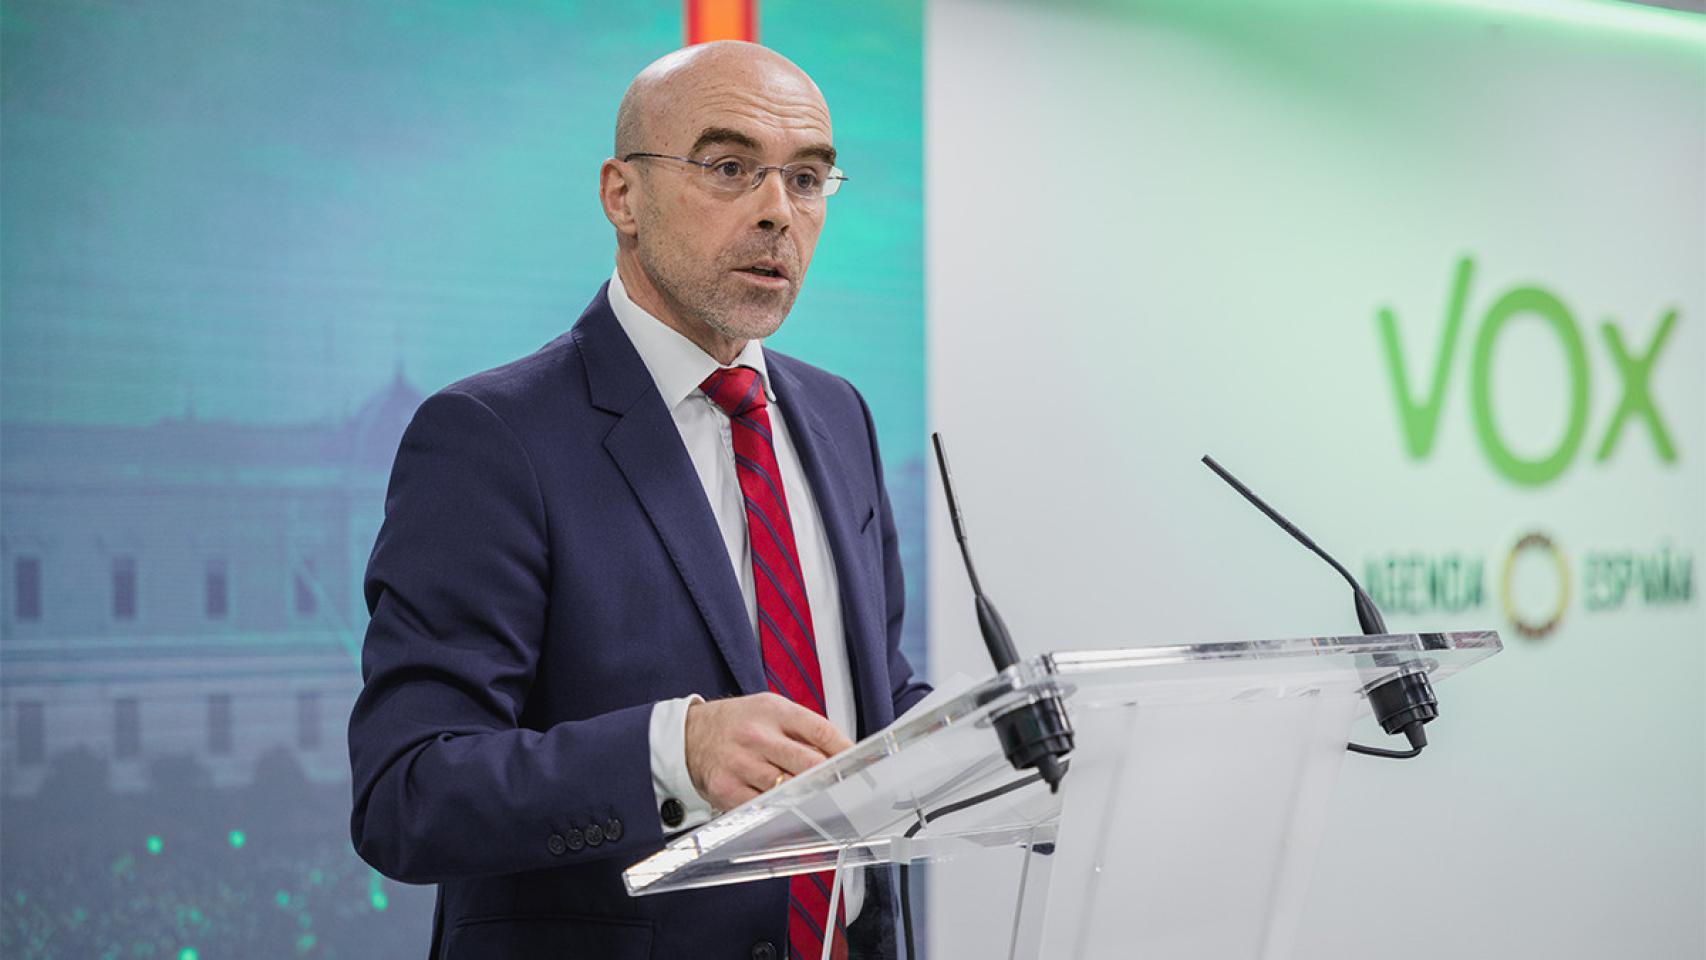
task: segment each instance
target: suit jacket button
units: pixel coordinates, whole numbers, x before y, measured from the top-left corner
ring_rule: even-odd
[[[623,833],[623,827],[622,823],[618,818],[612,817],[604,826],[605,839],[609,842],[615,843],[620,840]]]
[[[750,953],[752,960],[777,960],[778,954],[777,949],[773,943],[767,940],[762,940],[755,943],[752,947]]]
[[[585,828],[583,832],[586,844],[590,847],[600,846],[605,838],[603,830],[598,824],[594,823]]]
[[[552,856],[561,856],[567,848],[565,837],[561,834],[553,833],[548,837],[548,849]]]
[[[582,850],[587,844],[585,838],[580,830],[571,828],[566,832],[565,839],[568,850],[575,852]]]
[[[660,815],[665,827],[674,828],[680,826],[685,818],[685,809],[682,803],[674,798],[668,798],[661,804]]]

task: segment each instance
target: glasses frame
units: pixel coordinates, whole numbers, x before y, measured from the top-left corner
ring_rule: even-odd
[[[752,179],[747,186],[748,191],[757,189],[769,171],[774,170],[779,172],[783,179],[784,188],[789,195],[804,201],[819,201],[835,194],[843,183],[849,179],[839,167],[830,164],[829,172],[824,179],[822,192],[815,196],[804,196],[795,191],[789,184],[788,177],[792,171],[802,166],[823,161],[805,161],[781,165],[767,165],[756,162],[758,158],[745,154],[730,154],[710,160],[696,160],[689,157],[647,152],[632,152],[621,157],[624,162],[645,158],[679,161],[699,167],[708,175],[716,166],[731,159],[753,160],[756,164]],[[711,184],[713,190],[733,196],[739,192],[726,190],[721,185]]]

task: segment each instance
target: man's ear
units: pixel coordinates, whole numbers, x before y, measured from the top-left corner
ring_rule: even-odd
[[[620,234],[632,235],[638,231],[633,208],[635,197],[632,167],[612,158],[604,161],[600,168],[599,192],[601,204],[608,220]]]

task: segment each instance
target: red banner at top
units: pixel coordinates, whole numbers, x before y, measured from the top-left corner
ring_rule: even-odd
[[[719,40],[741,40],[757,42],[757,0],[685,0],[685,32],[687,45]]]

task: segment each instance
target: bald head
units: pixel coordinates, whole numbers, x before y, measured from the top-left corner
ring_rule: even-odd
[[[683,48],[654,61],[637,75],[626,90],[618,110],[614,154],[619,158],[635,152],[686,151],[692,143],[666,144],[661,140],[678,137],[710,103],[756,96],[790,105],[803,115],[816,115],[827,129],[829,112],[815,83],[791,61],[767,47],[742,41],[718,41]]]

